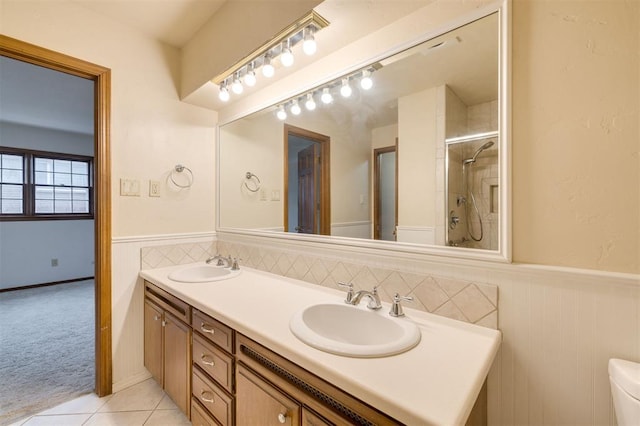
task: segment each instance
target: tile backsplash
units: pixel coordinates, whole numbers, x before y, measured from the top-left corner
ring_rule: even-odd
[[[263,245],[219,241],[207,243],[181,244],[141,248],[141,268],[148,269],[202,261],[217,253],[239,258],[241,265],[331,288],[339,289],[338,282],[353,282],[355,290],[370,289],[377,285],[382,300],[390,302],[395,293],[413,296],[413,301],[405,302],[405,306],[443,316],[495,329],[498,323],[498,287],[492,284],[453,279],[441,276],[406,272],[386,267],[382,268],[365,262],[351,261],[343,258],[305,254],[291,250],[270,248]]]
[[[212,241],[208,242],[173,244],[175,245],[152,246],[141,248],[141,269],[152,269],[169,266],[192,263],[202,261],[216,254],[216,242]]]

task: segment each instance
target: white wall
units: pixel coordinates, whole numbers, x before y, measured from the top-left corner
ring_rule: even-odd
[[[439,88],[433,88],[402,97],[398,101],[398,229],[397,240],[403,242],[434,244],[433,234],[436,226],[436,164],[438,93]]]
[[[56,220],[54,221],[30,221],[0,222],[0,289],[32,285],[94,276],[94,220]],[[52,259],[58,259],[58,266],[53,267],[51,263]]]

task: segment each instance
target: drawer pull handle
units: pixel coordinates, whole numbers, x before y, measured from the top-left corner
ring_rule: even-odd
[[[202,354],[201,356],[201,360],[202,364],[204,364],[210,366],[215,366],[215,363],[212,359],[211,361],[207,360],[207,356],[206,354]]]
[[[210,403],[214,403],[214,400],[213,395],[211,392],[203,390],[204,391],[201,391],[200,397],[202,401]],[[208,398],[204,395],[212,395],[210,396],[212,397]]]
[[[213,335],[215,334],[215,329],[211,328],[209,328],[205,327],[205,323],[203,322],[202,321],[200,329],[205,333],[209,333]]]
[[[154,318],[155,321],[157,321],[161,318],[160,317],[159,315],[155,315]]]
[[[283,413],[280,413],[278,416],[278,421],[282,424],[286,423],[287,419],[287,415]]]

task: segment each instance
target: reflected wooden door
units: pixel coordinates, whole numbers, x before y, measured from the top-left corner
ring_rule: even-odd
[[[319,169],[318,165],[320,156],[320,149],[319,144],[313,143],[312,145],[298,153],[298,225],[296,229],[299,233],[318,234],[318,218],[319,214],[317,206],[319,205],[317,198],[319,182]]]

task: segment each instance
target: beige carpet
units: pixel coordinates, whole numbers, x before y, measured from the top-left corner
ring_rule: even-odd
[[[0,425],[8,425],[20,419],[93,391],[95,362],[94,345],[94,280],[0,293]]]

